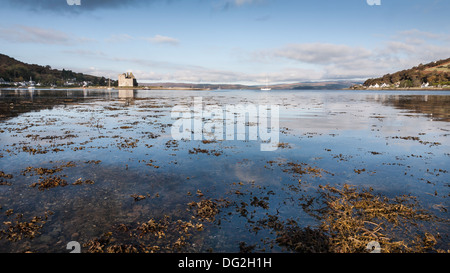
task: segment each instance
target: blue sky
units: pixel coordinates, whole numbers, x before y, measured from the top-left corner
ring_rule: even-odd
[[[147,1],[133,0],[81,0],[81,6],[68,5],[66,0],[2,0],[2,14],[0,21],[0,52],[22,61],[114,78],[120,73],[132,71],[140,82],[238,83],[253,84],[264,83],[267,77],[271,83],[357,79],[375,77],[419,64],[450,57],[450,0],[381,0],[381,5],[368,5],[367,0],[154,0]]]

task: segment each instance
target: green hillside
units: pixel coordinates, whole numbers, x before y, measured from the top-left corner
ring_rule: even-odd
[[[16,82],[29,81],[31,77],[36,83],[39,83],[43,86],[49,86],[54,85],[59,86],[63,86],[67,81],[72,82],[73,86],[81,85],[83,81],[90,82],[90,85],[99,86],[104,86],[108,85],[108,80],[103,77],[98,77],[74,72],[70,70],[64,70],[52,69],[49,65],[45,66],[24,63],[8,56],[0,53],[0,78],[3,78],[7,82]],[[111,82],[112,86],[113,82]]]
[[[441,60],[423,65],[421,64],[417,66],[410,69],[404,70],[391,74],[387,74],[380,78],[368,79],[363,85],[367,87],[376,84],[381,85],[384,83],[388,85],[394,85],[401,88],[420,87],[423,83],[427,83],[431,86],[439,86],[450,85],[450,58]]]

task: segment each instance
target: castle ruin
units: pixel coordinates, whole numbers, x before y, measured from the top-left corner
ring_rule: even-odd
[[[120,74],[118,77],[118,86],[121,87],[137,87],[138,85],[137,81],[133,74],[131,72],[127,72],[127,73]]]

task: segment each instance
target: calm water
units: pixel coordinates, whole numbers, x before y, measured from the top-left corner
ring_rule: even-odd
[[[450,92],[409,92],[387,91],[358,92],[348,91],[276,91],[266,92],[246,90],[197,91],[97,90],[4,90],[0,91],[0,171],[13,176],[0,178],[0,221],[10,221],[18,214],[23,214],[23,219],[41,216],[47,211],[53,212],[35,238],[11,243],[5,239],[0,240],[0,252],[38,251],[43,252],[66,252],[67,242],[75,240],[82,244],[111,230],[113,226],[140,223],[168,215],[176,219],[190,219],[186,204],[200,200],[198,190],[207,198],[216,199],[225,198],[238,204],[247,203],[248,214],[244,215],[233,206],[222,208],[213,223],[205,223],[206,228],[196,239],[194,251],[238,252],[240,242],[256,244],[267,251],[283,251],[273,243],[274,233],[269,229],[255,230],[255,223],[271,214],[283,220],[291,218],[304,226],[317,226],[316,220],[303,211],[298,201],[301,196],[314,195],[319,185],[341,185],[345,183],[373,188],[376,193],[391,196],[410,194],[417,197],[421,206],[440,217],[448,219],[450,179],[449,171],[450,161]],[[193,106],[194,98],[201,98],[204,106],[215,105],[224,108],[229,105],[279,105],[279,148],[275,151],[261,151],[261,140],[227,140],[212,142],[174,140],[171,133],[173,107],[180,105]],[[61,170],[53,175],[60,175],[69,185],[41,191],[32,184],[41,181],[40,175],[27,167],[52,169],[60,166]],[[301,176],[289,171],[288,163],[301,163],[324,171],[319,176],[308,174]],[[436,227],[442,237],[441,246],[449,250],[448,225],[443,224]],[[73,185],[80,177],[82,181],[91,180],[94,184]],[[137,194],[147,198],[137,201],[131,196]],[[252,203],[256,197],[264,203]]]

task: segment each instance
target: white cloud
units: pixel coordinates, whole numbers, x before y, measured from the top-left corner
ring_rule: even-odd
[[[336,80],[363,80],[409,68],[419,64],[450,57],[450,41],[445,40],[442,36],[415,30],[399,32],[373,48],[367,48],[340,44],[322,43],[289,44],[281,47],[253,52],[239,50],[231,51],[241,64],[246,64],[239,69],[216,69],[214,64],[193,65],[188,63],[159,61],[143,58],[106,57],[99,52],[74,50],[69,53],[101,58],[116,65],[131,67],[140,81],[167,81],[201,83],[228,83],[263,84],[267,77],[271,83],[283,83],[309,81]],[[178,40],[165,36],[157,35],[150,38],[137,38],[140,40],[144,40],[159,44],[179,44]],[[130,36],[118,36],[117,39],[136,39]],[[410,41],[416,37],[415,42]]]
[[[32,43],[36,44],[59,45],[73,45],[83,43],[87,43],[96,42],[96,40],[91,38],[83,37],[77,37],[69,33],[64,32],[51,28],[43,28],[31,26],[19,25],[4,27],[0,27],[0,39],[11,42],[18,43]]]
[[[37,27],[33,27],[21,25],[17,25],[12,27],[0,28],[0,38],[11,42],[26,43],[52,44],[69,44],[73,41],[68,34],[54,29],[46,29]]]
[[[240,6],[247,4],[251,4],[257,2],[261,2],[257,0],[235,0],[233,1],[235,5]]]
[[[237,7],[237,8],[249,5],[255,4],[262,3],[267,0],[214,0],[212,4],[213,9],[222,11],[227,10],[231,8]]]
[[[65,53],[72,54],[80,56],[92,58],[93,57],[103,57],[107,55],[105,53],[101,51],[97,51],[80,49],[76,49],[74,50],[64,50],[61,52]]]
[[[105,39],[106,42],[111,43],[120,43],[132,41],[141,40],[149,42],[153,44],[162,44],[177,45],[180,43],[179,40],[171,37],[160,35],[156,35],[152,37],[143,37],[137,38],[128,34],[115,34],[108,37],[110,38]]]
[[[119,72],[112,69],[93,67],[89,67],[88,69],[82,68],[76,69],[76,71],[78,71],[82,73],[100,77],[105,77],[113,79],[116,79],[119,74],[122,73],[124,72],[122,71],[119,73]]]
[[[383,74],[399,71],[400,70],[410,68],[421,63],[425,64],[436,60],[445,59],[450,57],[450,35],[426,32],[414,29],[399,32],[384,43],[382,47],[375,52],[377,57],[383,57],[387,63],[391,65],[391,70]]]
[[[135,6],[144,7],[150,4],[154,3],[165,2],[166,0],[98,0],[81,0],[81,5],[68,5],[67,0],[2,0],[2,4],[10,5],[16,7],[23,9],[29,9],[35,11],[49,11],[77,13],[88,11],[104,9],[108,9],[121,8],[129,6]],[[173,1],[178,1],[176,0],[170,0]]]
[[[412,29],[399,32],[388,39],[377,47],[373,48],[358,47],[340,44],[318,43],[289,44],[279,48],[264,50],[251,53],[251,61],[267,64],[279,64],[286,63],[288,59],[290,65],[295,64],[301,67],[307,67],[312,65],[321,71],[324,80],[343,79],[364,79],[380,76],[416,66],[421,63],[425,63],[450,57],[450,35],[444,35]]]
[[[370,50],[358,47],[352,47],[345,45],[341,45],[322,43],[309,43],[305,44],[291,44],[279,49],[274,50],[272,53],[274,57],[281,57],[306,63],[317,64],[325,64],[347,62],[357,58],[367,58],[372,54]]]
[[[76,54],[105,61],[112,66],[120,67],[131,67],[140,80],[149,81],[169,81],[201,83],[231,83],[260,84],[264,83],[267,76],[271,83],[332,80],[363,80],[409,68],[419,64],[450,57],[450,40],[438,34],[413,29],[399,32],[376,45],[370,48],[366,47],[327,43],[305,43],[289,44],[280,47],[252,52],[240,49],[231,50],[232,58],[237,59],[240,66],[234,69],[227,67],[220,68],[223,63],[196,64],[189,64],[187,59],[173,62],[154,60],[149,56],[118,57],[107,56],[103,53],[95,50],[67,50],[63,53]],[[157,44],[179,45],[179,40],[167,36],[157,35],[150,37],[136,37],[126,34],[121,34],[109,38],[118,42],[123,41],[146,41]],[[72,39],[63,33],[56,33],[61,40],[53,38],[54,42],[63,43]]]
[[[405,38],[409,38],[411,37],[424,39],[443,40],[450,40],[450,35],[448,34],[440,33],[440,34],[423,31],[416,29],[412,29],[410,30],[400,31],[395,37],[399,39]]]
[[[155,35],[154,37],[144,38],[143,39],[155,44],[164,44],[177,45],[180,43],[179,40],[171,37],[159,35]]]
[[[151,71],[139,70],[133,71],[133,74],[142,81],[182,82],[203,83],[227,83],[256,84],[264,84],[267,78],[270,83],[292,82],[296,82],[300,80],[305,81],[312,81],[320,79],[323,75],[321,71],[317,71],[308,69],[303,69],[289,68],[278,72],[270,73],[248,73],[236,71],[224,70],[190,66],[186,68],[181,68],[173,71],[165,72],[159,72],[150,66]]]
[[[136,39],[130,35],[126,34],[115,34],[110,37],[104,40],[109,43],[127,42]]]

